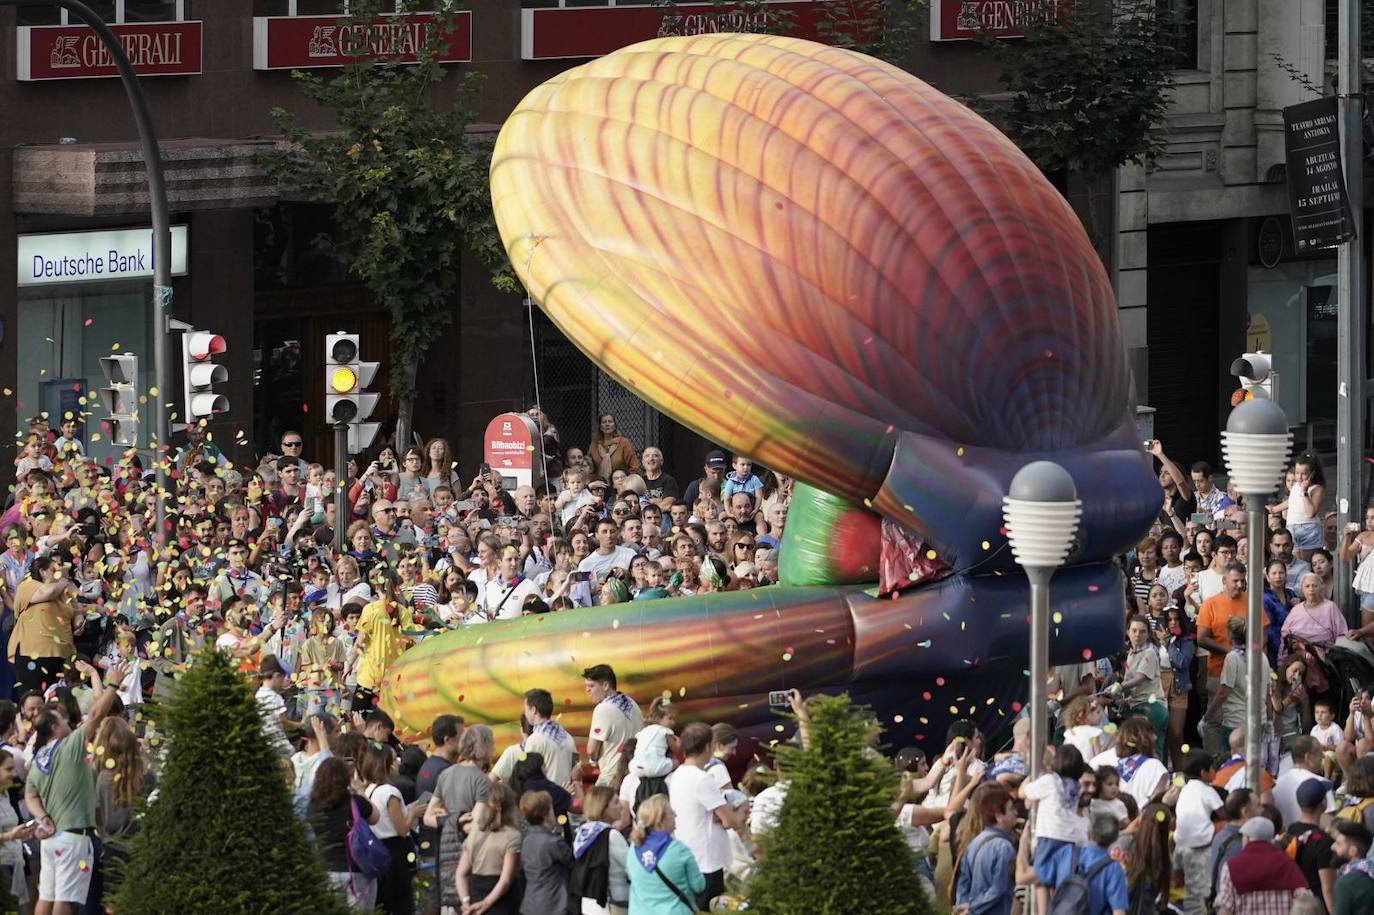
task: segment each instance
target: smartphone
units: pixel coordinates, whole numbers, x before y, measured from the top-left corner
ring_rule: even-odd
[[[269,528],[274,528],[282,526],[283,522],[283,519],[279,517],[269,517],[265,525]]]
[[[589,582],[592,580],[594,573],[587,571],[574,571],[570,576],[570,580],[575,583],[584,582]]]
[[[378,469],[384,471],[390,471],[392,468],[392,461],[378,461]]]
[[[779,708],[789,708],[789,690],[773,690],[768,693],[768,703],[770,707]]]
[[[484,462],[479,465],[479,473],[484,476],[488,475],[491,471],[491,464]]]
[[[1189,519],[1192,523],[1207,527],[1212,521],[1212,517],[1206,513],[1192,513]]]

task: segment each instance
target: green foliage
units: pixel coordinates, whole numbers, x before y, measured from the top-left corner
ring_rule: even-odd
[[[922,25],[918,12],[924,7],[923,0],[818,0],[818,37],[825,43],[872,56],[897,66],[904,66]]]
[[[816,0],[817,38],[824,43],[870,55],[898,65],[904,62],[920,26],[920,15],[927,5],[926,0]],[[659,37],[716,31],[793,36],[798,24],[795,12],[770,6],[763,0],[711,0],[712,11],[707,18],[683,17],[675,0],[653,0],[664,11],[659,31]]]
[[[845,694],[838,697],[818,695],[808,700],[809,746],[805,749],[787,745],[776,746],[781,777],[789,782],[777,829],[760,839],[766,853],[749,888],[749,905],[763,915],[850,915],[858,911],[900,915],[925,915],[933,910],[918,881],[911,852],[895,826],[891,804],[898,792],[899,776],[890,761],[873,753],[876,725],[867,709],[855,706]]]
[[[440,26],[432,31],[416,65],[358,55],[333,77],[298,71],[292,74],[304,96],[336,116],[338,132],[316,135],[300,127],[292,113],[276,107],[271,118],[291,147],[266,156],[267,170],[296,194],[332,206],[335,232],[319,242],[365,285],[391,315],[393,395],[407,404],[413,396],[415,369],[429,346],[453,319],[453,298],[459,284],[459,261],[464,248],[471,248],[490,268],[493,285],[505,292],[519,292],[520,286],[512,273],[494,223],[488,183],[490,144],[467,133],[475,118],[474,102],[482,82],[481,74],[465,73],[456,82],[451,100],[436,101],[434,89],[445,77],[438,61],[457,10],[437,14]],[[353,0],[351,20],[370,22],[378,11],[378,0]]]
[[[346,914],[346,903],[333,892],[302,822],[293,813],[287,775],[264,735],[251,686],[226,655],[210,650],[197,657],[166,707],[147,713],[169,740],[156,798],[147,808],[142,827],[130,843],[131,858],[120,874],[112,909],[123,915],[173,915],[191,912],[256,915],[264,912]]]
[[[1115,0],[1115,11],[1102,11],[1089,4],[1062,7],[1060,16],[1044,15],[1032,24],[1023,39],[999,40],[990,35],[982,40],[1002,69],[999,80],[1011,94],[1010,102],[981,100],[977,106],[1004,129],[1011,139],[1045,172],[1075,172],[1093,180],[1129,162],[1151,164],[1165,146],[1160,128],[1168,108],[1171,88],[1170,74],[1179,58],[1179,36],[1186,33],[1173,13],[1161,12],[1155,0]]]

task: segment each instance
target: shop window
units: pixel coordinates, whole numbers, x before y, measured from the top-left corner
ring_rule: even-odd
[[[253,0],[253,16],[297,16],[344,15],[349,12],[349,0]],[[385,0],[379,5],[384,12],[396,11],[430,12],[448,5],[459,6],[463,4],[446,0]]]
[[[185,0],[87,0],[87,6],[105,22],[110,24],[179,21],[185,19]],[[81,21],[64,9],[46,6],[18,7],[18,26],[76,24]]]

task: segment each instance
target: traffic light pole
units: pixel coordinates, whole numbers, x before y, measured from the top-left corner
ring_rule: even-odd
[[[118,71],[130,103],[142,147],[149,191],[153,237],[153,353],[155,389],[149,392],[149,404],[154,413],[156,442],[151,443],[159,495],[156,501],[156,543],[159,547],[167,542],[166,501],[170,496],[165,462],[170,446],[170,423],[164,400],[171,388],[166,319],[170,316],[173,293],[171,282],[171,242],[168,203],[160,150],[140,82],[119,41],[101,18],[81,0],[0,0],[0,6],[45,6],[65,9],[92,29],[100,40]]]
[[[346,480],[348,453],[348,439],[349,425],[345,423],[337,423],[333,425],[335,440],[335,464],[336,480],[334,497],[335,505],[335,520],[333,534],[333,544],[336,555],[342,555],[345,548],[345,538],[349,513],[347,509]]]

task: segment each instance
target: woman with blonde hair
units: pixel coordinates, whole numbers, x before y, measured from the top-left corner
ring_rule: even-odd
[[[618,798],[616,790],[604,784],[590,788],[584,799],[583,810],[586,820],[577,830],[573,842],[572,891],[581,898],[580,915],[626,915],[628,910],[629,886],[626,867],[629,845],[621,830],[630,823],[629,808]]]
[[[455,877],[458,896],[463,913],[475,909],[485,915],[518,915],[519,901],[515,880],[519,869],[522,834],[516,825],[518,818],[515,793],[503,784],[493,783],[488,790],[485,809],[481,811],[480,819],[474,816],[472,831],[464,842]]]
[[[698,895],[705,890],[706,882],[691,851],[679,840],[673,837],[676,821],[668,796],[660,794],[646,799],[637,809],[637,822],[630,836],[631,849],[626,864],[629,886],[629,911],[659,915],[693,915],[705,906],[699,904]]]

